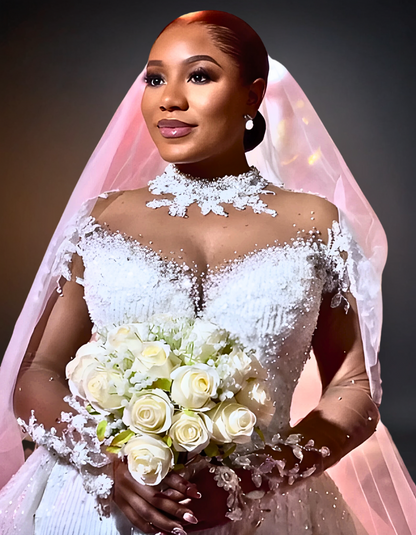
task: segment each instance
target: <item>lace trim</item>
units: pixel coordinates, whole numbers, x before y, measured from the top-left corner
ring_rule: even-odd
[[[70,281],[72,277],[70,265],[71,265],[73,254],[77,252],[77,245],[81,238],[91,234],[96,228],[100,226],[93,217],[89,215],[89,202],[86,201],[68,223],[65,229],[62,241],[59,246],[51,270],[51,275],[58,280],[63,276],[66,280]],[[60,289],[57,290],[60,294]]]
[[[85,490],[97,498],[97,508],[100,514],[109,514],[109,500],[113,485],[113,478],[103,471],[111,462],[108,456],[100,450],[105,441],[99,441],[96,433],[98,421],[100,417],[89,414],[84,407],[71,396],[67,396],[63,399],[79,414],[74,415],[66,412],[61,413],[60,421],[68,424],[62,436],[58,436],[56,430],[53,426],[49,431],[44,428],[43,424],[38,424],[33,409],[28,423],[18,417],[17,421],[24,433],[28,433],[37,444],[56,454],[71,464],[81,473]]]
[[[304,452],[312,451],[319,454],[323,459],[331,454],[328,447],[316,448],[313,440],[309,440],[305,445],[301,444],[302,438],[301,434],[292,434],[285,438],[278,434],[273,436],[270,447],[274,450],[281,452],[281,445],[290,446],[297,461],[291,470],[286,468],[287,460],[283,459],[276,460],[269,454],[256,452],[245,455],[231,454],[232,466],[222,464],[210,467],[210,473],[214,474],[214,479],[219,487],[228,492],[227,505],[229,510],[225,515],[233,521],[242,520],[244,512],[253,513],[252,501],[260,501],[268,492],[265,488],[273,492],[286,482],[291,487],[298,479],[305,479],[313,475],[319,467],[315,464],[303,471],[300,466],[304,456]],[[239,478],[233,468],[242,468],[251,472],[251,478],[257,490],[252,491],[246,494],[242,491]],[[210,462],[211,458],[206,458],[206,462]]]
[[[243,210],[248,206],[252,208],[255,213],[266,213],[276,217],[277,211],[268,208],[266,203],[259,198],[259,194],[274,194],[273,191],[264,189],[268,183],[253,165],[247,173],[236,176],[228,175],[212,180],[197,178],[180,172],[175,165],[169,164],[162,175],[149,182],[149,191],[156,195],[172,194],[174,199],[155,199],[145,204],[150,208],[169,207],[169,214],[173,216],[186,217],[187,209],[191,204],[196,203],[201,209],[202,214],[206,215],[211,212],[228,218],[228,214],[220,204],[232,204],[237,210]]]
[[[323,291],[330,292],[337,290],[331,301],[331,307],[335,308],[343,304],[346,314],[350,306],[345,294],[350,288],[349,270],[351,269],[353,260],[350,254],[352,237],[346,233],[341,232],[340,226],[338,222],[334,221],[331,229],[328,229],[328,243],[326,247],[326,255],[328,275]]]

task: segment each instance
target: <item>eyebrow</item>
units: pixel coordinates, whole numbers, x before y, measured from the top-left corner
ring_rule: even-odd
[[[188,58],[183,61],[184,64],[189,64],[194,63],[200,61],[208,61],[213,63],[222,68],[221,66],[215,59],[208,55],[196,55]],[[147,65],[148,67],[151,66],[163,66],[163,61],[159,60],[150,60]]]

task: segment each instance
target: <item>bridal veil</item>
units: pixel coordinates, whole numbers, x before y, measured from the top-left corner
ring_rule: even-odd
[[[249,164],[257,166],[263,176],[271,182],[296,191],[305,191],[325,197],[338,207],[341,227],[347,228],[353,237],[348,252],[348,271],[352,292],[357,302],[368,376],[374,401],[379,404],[381,397],[378,356],[382,320],[381,277],[387,254],[387,242],[382,226],[306,96],[293,78],[281,64],[269,58],[270,68],[267,91],[260,109],[267,123],[265,140],[248,155]],[[145,86],[142,72],[122,102],[82,173],[53,236],[16,325],[0,370],[0,487],[4,485],[23,462],[21,435],[13,411],[13,392],[19,368],[32,334],[51,296],[57,287],[57,276],[54,272],[55,261],[68,226],[81,209],[85,214],[91,211],[97,198],[106,191],[141,188],[166,167],[151,139],[140,110],[141,97]],[[345,457],[329,471],[348,503],[370,535],[416,535],[416,489],[385,427],[380,423],[375,434]],[[304,370],[292,403],[292,422],[298,420],[317,404],[320,394],[320,383],[313,357]]]

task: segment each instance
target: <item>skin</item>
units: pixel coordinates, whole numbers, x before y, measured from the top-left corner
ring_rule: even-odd
[[[246,86],[242,84],[238,67],[229,56],[219,50],[212,41],[206,29],[198,23],[187,26],[174,26],[165,31],[156,41],[150,52],[147,70],[148,83],[142,99],[142,112],[149,131],[163,159],[176,164],[181,170],[194,176],[209,178],[229,174],[239,174],[249,170],[243,146],[243,138],[245,127],[244,115],[255,116],[265,90],[265,82],[261,78]],[[156,124],[163,119],[176,119],[196,126],[189,135],[183,138],[169,139],[163,138]],[[202,54],[212,59],[197,60],[197,56]]]
[[[150,133],[163,159],[176,164],[184,172],[207,178],[245,172],[248,168],[243,145],[245,114],[255,115],[264,93],[265,82],[259,78],[249,85],[243,85],[237,65],[216,47],[205,28],[199,24],[171,27],[158,38],[149,54],[148,82],[142,101],[142,111]],[[275,194],[266,198],[269,207],[278,210],[279,216],[273,219],[264,214],[233,210],[227,220],[213,214],[202,216],[198,206],[190,205],[187,219],[169,217],[166,209],[151,210],[145,204],[153,198],[147,188],[113,195],[97,202],[93,215],[99,224],[137,239],[167,240],[170,250],[178,251],[182,247],[203,272],[209,266],[218,266],[226,258],[232,258],[232,250],[251,251],[254,243],[272,242],[273,236],[290,236],[294,226],[307,232],[311,225],[310,213],[314,211],[316,228],[328,229],[337,218],[337,208],[319,197],[291,192],[268,186]],[[373,433],[379,413],[370,396],[355,301],[351,295],[346,295],[352,307],[347,315],[342,308],[330,308],[331,295],[323,298],[312,346],[322,375],[323,395],[318,407],[293,428],[293,432],[314,439],[317,447],[328,446],[332,455],[324,460],[315,454],[305,455],[302,471],[316,463],[320,473]],[[89,340],[92,326],[82,288],[75,280],[83,275],[82,259],[74,254],[72,269],[73,278],[63,287],[63,298],[53,297],[33,336],[17,384],[14,401],[16,414],[28,421],[31,409],[35,408],[38,419],[47,429],[54,425],[61,433],[65,426],[56,422],[60,412],[71,410],[62,400],[69,393],[64,368],[78,348]],[[210,472],[203,471],[189,481],[177,474],[169,474],[159,488],[139,485],[128,472],[127,464],[114,459],[114,500],[131,522],[145,533],[170,532],[174,529],[199,530],[225,523],[227,493],[218,488]],[[157,125],[161,119],[177,119],[196,126],[186,137],[164,139]],[[291,466],[296,462],[289,448],[281,452],[265,451],[277,458],[285,458]],[[241,472],[243,489],[248,492],[254,488],[247,473]],[[358,398],[361,413],[371,416],[371,421],[358,415],[354,408]],[[208,56],[212,59],[193,59],[201,55]],[[188,523],[197,520],[197,525]]]

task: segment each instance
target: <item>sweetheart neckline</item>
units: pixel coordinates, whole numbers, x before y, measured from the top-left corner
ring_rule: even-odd
[[[287,253],[297,248],[309,249],[311,254],[316,254],[322,251],[325,256],[329,253],[337,235],[340,231],[338,222],[334,221],[330,229],[328,229],[329,240],[327,244],[322,241],[300,237],[294,239],[291,244],[280,245],[275,244],[253,250],[218,266],[203,271],[198,274],[184,262],[180,265],[175,259],[165,259],[153,248],[140,242],[139,240],[120,231],[112,231],[97,222],[93,216],[87,216],[82,226],[80,235],[90,236],[98,234],[94,231],[99,231],[98,235],[119,240],[125,245],[133,247],[142,252],[145,257],[149,257],[156,262],[159,270],[163,273],[163,268],[173,271],[174,276],[189,280],[189,293],[193,303],[195,316],[198,317],[206,307],[209,302],[209,293],[212,288],[219,285],[224,277],[238,269],[250,260],[274,255],[279,252]]]
[[[213,269],[208,263],[206,270],[201,272],[206,280],[212,277],[215,278],[230,270],[233,266],[242,264],[246,261],[259,255],[280,251],[288,252],[298,247],[308,247],[314,252],[318,252],[321,248],[326,252],[330,251],[336,236],[340,233],[338,221],[334,220],[331,227],[327,229],[329,238],[328,243],[324,243],[321,238],[316,239],[300,237],[293,238],[291,243],[267,245],[247,252],[233,259],[226,260],[224,264],[216,264]],[[189,271],[195,271],[185,261],[181,264],[172,258],[168,259],[161,256],[155,249],[148,245],[143,244],[137,239],[119,230],[111,231],[100,223],[92,216],[88,216],[86,221],[83,227],[87,228],[87,233],[92,234],[97,228],[100,233],[109,237],[119,237],[124,243],[134,245],[145,254],[149,254],[162,265],[173,267],[177,270],[185,274]],[[194,277],[198,276],[194,273]]]

